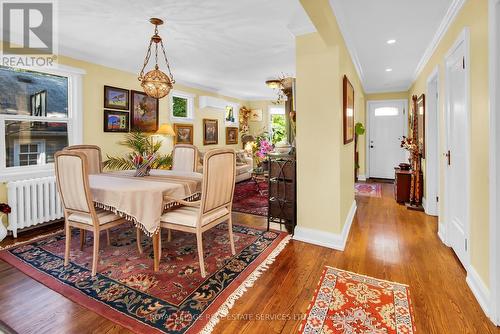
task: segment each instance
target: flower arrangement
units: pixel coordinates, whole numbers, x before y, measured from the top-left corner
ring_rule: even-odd
[[[419,152],[419,148],[417,144],[413,138],[409,138],[405,136],[403,136],[401,142],[401,148],[402,148],[408,151],[412,154],[420,153]]]
[[[10,214],[11,212],[11,208],[8,204],[4,203],[0,203],[0,213],[6,214]]]
[[[130,160],[136,170],[135,176],[139,177],[148,176],[151,169],[151,165],[156,158],[156,154],[145,154],[131,153],[130,156]]]
[[[254,160],[255,165],[260,168],[262,164],[262,163],[266,158],[268,153],[272,151],[273,150],[273,146],[269,140],[266,135],[262,135],[258,137],[257,136],[256,142],[252,142],[252,149]]]

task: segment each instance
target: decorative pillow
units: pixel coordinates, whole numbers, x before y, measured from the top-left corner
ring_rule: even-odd
[[[247,164],[246,159],[245,153],[240,151],[236,153],[236,163],[237,165],[242,164]]]
[[[206,153],[202,152],[199,151],[198,153],[199,159],[199,164],[202,165],[203,165],[204,155]]]

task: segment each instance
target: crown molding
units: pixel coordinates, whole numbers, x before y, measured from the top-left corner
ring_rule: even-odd
[[[329,0],[329,2],[338,25],[351,58],[359,78],[364,91],[366,92],[366,87],[363,73],[363,69],[360,62],[356,48],[354,46],[353,40],[348,31],[346,17],[344,13],[341,8],[341,0]]]
[[[452,23],[462,8],[466,0],[453,0],[439,26],[432,40],[419,62],[414,73],[412,84],[416,80],[431,57],[434,53],[436,49]]]
[[[399,86],[395,87],[387,89],[381,89],[365,90],[365,94],[376,94],[393,93],[408,92],[409,90],[410,89],[406,86]]]

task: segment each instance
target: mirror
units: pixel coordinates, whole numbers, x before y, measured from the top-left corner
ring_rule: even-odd
[[[426,159],[425,158],[425,94],[422,94],[417,100],[417,107],[416,109],[417,113],[416,117],[417,127],[417,133],[418,143],[422,158]]]

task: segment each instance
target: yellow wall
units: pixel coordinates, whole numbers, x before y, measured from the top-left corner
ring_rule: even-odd
[[[408,98],[408,92],[406,91],[404,92],[398,92],[378,93],[366,94],[366,99],[367,101],[374,100],[407,100]]]
[[[268,108],[273,105],[271,101],[249,101],[249,108],[253,110],[254,109],[261,109],[263,114],[261,122],[249,121],[249,130],[250,134],[254,135],[258,135],[265,131],[269,131],[269,112]]]
[[[343,88],[342,82],[344,74],[348,76],[355,90],[355,109],[357,115],[364,115],[364,93],[360,82],[331,8],[327,0],[311,1],[301,0],[302,5],[319,32],[296,37],[297,94],[297,134],[298,226],[337,234],[341,233],[350,209],[354,201],[354,142],[346,145],[343,144],[342,92]]]
[[[471,149],[470,154],[470,247],[471,263],[487,286],[489,283],[489,202],[488,161],[489,139],[488,48],[488,0],[469,0],[465,4],[443,38],[438,47],[415,82],[410,89],[408,96],[419,95],[426,92],[426,83],[427,79],[435,68],[439,66],[439,94],[440,142],[439,147],[440,167],[440,221],[443,221],[444,185],[445,162],[442,154],[445,150],[445,103],[446,99],[445,82],[445,56],[462,31],[467,26],[470,30],[470,145]]]

